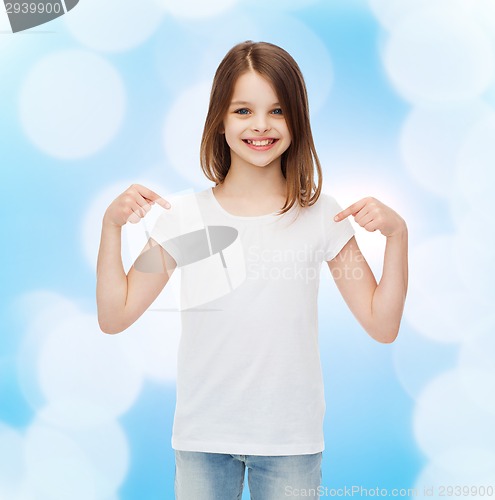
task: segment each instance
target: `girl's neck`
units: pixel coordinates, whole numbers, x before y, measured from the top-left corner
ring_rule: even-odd
[[[287,182],[283,175],[280,167],[259,167],[251,166],[246,169],[236,169],[231,166],[223,182],[215,187],[214,191],[220,193],[224,196],[239,198],[244,198],[252,200],[279,197],[286,198],[287,188]]]

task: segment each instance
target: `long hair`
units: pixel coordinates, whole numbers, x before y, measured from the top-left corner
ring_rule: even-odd
[[[236,81],[242,74],[254,70],[271,83],[281,105],[291,138],[291,144],[281,157],[281,169],[287,183],[287,192],[285,204],[279,215],[288,211],[296,202],[302,207],[313,205],[321,195],[322,177],[321,165],[316,152],[310,125],[307,91],[301,70],[292,56],[283,49],[271,43],[246,41],[236,45],[229,51],[221,62],[215,74],[211,91],[208,111],[201,141],[200,156],[201,167],[207,178],[217,185],[224,181],[231,164],[230,149],[224,136],[221,132],[224,119],[231,101]],[[315,185],[314,172],[315,168],[318,174],[318,183]]]

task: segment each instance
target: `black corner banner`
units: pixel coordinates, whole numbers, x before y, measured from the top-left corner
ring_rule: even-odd
[[[79,0],[39,0],[35,1],[17,0],[10,1],[4,0],[5,7],[9,20],[11,26],[12,32],[19,32],[48,22],[56,18],[61,16],[73,8],[78,4]]]

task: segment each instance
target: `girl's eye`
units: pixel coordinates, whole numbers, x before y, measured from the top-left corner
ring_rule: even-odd
[[[243,115],[247,114],[250,111],[246,108],[242,108],[237,110],[236,109],[235,113]]]
[[[282,109],[280,108],[275,108],[277,109],[273,110],[273,113],[278,115],[282,115],[283,113]]]

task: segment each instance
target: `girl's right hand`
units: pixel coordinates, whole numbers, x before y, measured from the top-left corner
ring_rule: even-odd
[[[124,225],[128,222],[133,223],[137,223],[150,211],[152,206],[155,202],[164,208],[169,209],[170,203],[151,190],[139,184],[133,184],[124,192],[115,199],[108,207],[103,218],[104,222],[120,227]]]

